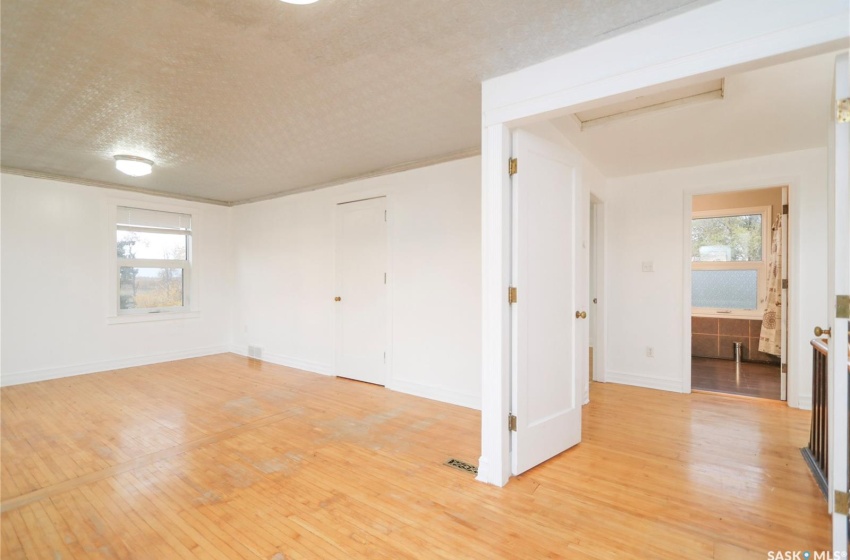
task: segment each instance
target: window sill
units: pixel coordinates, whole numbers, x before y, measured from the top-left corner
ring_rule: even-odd
[[[722,318],[735,319],[758,320],[762,320],[764,312],[756,313],[728,313],[706,312],[701,312],[693,311],[691,314],[692,317],[709,318]]]
[[[200,312],[166,312],[154,313],[132,314],[106,317],[107,324],[121,324],[173,320],[195,319],[200,317]]]

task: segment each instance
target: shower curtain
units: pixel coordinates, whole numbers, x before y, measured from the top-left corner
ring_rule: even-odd
[[[767,277],[767,290],[765,298],[762,302],[764,310],[759,341],[759,351],[777,356],[781,356],[781,340],[782,318],[781,300],[782,292],[782,272],[781,268],[782,258],[782,216],[778,215],[774,223],[772,231],[771,260],[768,264]]]

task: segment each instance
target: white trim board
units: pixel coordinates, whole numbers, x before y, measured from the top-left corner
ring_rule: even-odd
[[[260,361],[262,361],[307,372],[330,376],[334,376],[334,367],[330,364],[324,363],[288,356],[264,352]],[[247,346],[239,346],[233,345],[230,349],[231,352],[245,357],[249,357]]]
[[[474,396],[406,381],[391,379],[385,387],[390,390],[437,401],[479,410],[481,405]],[[264,352],[261,361],[292,368],[307,372],[329,376],[335,376],[332,365],[282,355],[270,354]],[[241,356],[248,357],[247,347],[239,346],[232,346],[230,351]]]
[[[53,368],[13,373],[3,373],[0,377],[0,386],[9,386],[27,383],[50,380],[128,368],[225,353],[231,350],[226,346],[213,346],[151,355],[111,360]]]
[[[668,378],[662,378],[637,374],[607,370],[605,373],[605,383],[614,383],[638,387],[681,393],[685,392],[682,386],[681,380],[676,378],[679,374],[675,374]]]
[[[529,67],[482,82],[483,126],[511,122],[518,125],[520,119],[539,120],[590,108],[598,100],[625,94],[643,88],[699,76],[703,80],[720,77],[731,68],[742,71],[754,63],[770,58],[773,63],[843,48],[847,46],[849,6],[846,0],[804,0],[777,2],[773,0],[721,0]]]
[[[474,396],[447,390],[436,387],[419,384],[402,380],[393,380],[392,383],[387,385],[387,389],[419,397],[473,409],[480,410],[480,403]]]

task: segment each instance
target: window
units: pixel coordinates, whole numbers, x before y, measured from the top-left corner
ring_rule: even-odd
[[[117,208],[116,229],[117,275],[118,287],[117,308],[120,315],[185,311],[189,309],[191,265],[191,215],[120,206]]]
[[[765,291],[767,253],[770,245],[764,241],[769,240],[770,207],[758,207],[715,211],[694,212],[692,222],[692,305],[694,314],[705,315],[723,314],[740,317],[759,317],[762,311],[760,304]]]

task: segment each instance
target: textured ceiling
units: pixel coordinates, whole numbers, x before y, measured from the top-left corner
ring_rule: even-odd
[[[829,53],[725,77],[725,99],[666,109],[580,131],[573,115],[552,121],[569,139],[604,175],[611,177],[637,174],[826,146],[835,58],[837,53]]]
[[[480,82],[708,2],[701,0],[328,0],[307,6],[293,6],[274,0],[147,0],[139,3],[108,0],[2,0],[2,162],[3,168],[229,202],[246,200],[333,183],[390,168],[473,152],[480,146]],[[132,179],[115,171],[112,156],[122,152],[155,160],[154,174]]]

